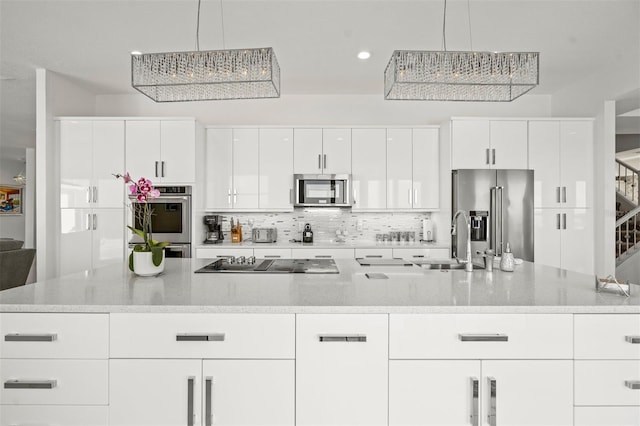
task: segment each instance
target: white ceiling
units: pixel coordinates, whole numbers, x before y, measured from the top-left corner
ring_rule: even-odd
[[[35,68],[45,68],[60,74],[98,94],[137,94],[130,86],[130,51],[151,52],[195,50],[197,0],[0,0],[0,143],[3,149],[35,145]],[[296,94],[382,94],[384,69],[394,49],[438,50],[442,48],[442,0],[223,0],[225,48],[273,47],[282,70],[281,96]],[[447,50],[470,50],[468,12],[470,8],[473,49],[496,51],[540,51],[540,84],[531,94],[551,94],[593,73],[604,73],[625,55],[634,55],[640,62],[640,0],[555,0],[449,0],[447,16]],[[200,49],[206,50],[223,48],[220,7],[220,0],[202,0],[200,36]],[[363,49],[371,50],[373,56],[366,62],[356,59],[356,53]]]

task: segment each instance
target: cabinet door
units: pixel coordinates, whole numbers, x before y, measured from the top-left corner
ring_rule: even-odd
[[[640,406],[632,407],[621,407],[613,406],[607,407],[596,406],[592,407],[575,407],[575,426],[637,426],[640,422]]]
[[[294,129],[294,174],[322,174],[322,145],[323,135],[322,129]]]
[[[488,120],[454,120],[451,124],[451,161],[452,169],[475,169],[490,168],[491,157],[490,152],[490,128]]]
[[[293,206],[293,154],[294,150],[293,143],[293,129],[260,129],[259,134],[259,208],[264,209],[276,210],[285,209],[291,210]]]
[[[294,425],[295,415],[295,394],[294,390],[295,380],[294,360],[204,360],[203,365],[203,424],[220,425],[270,425],[277,426]]]
[[[291,248],[291,254],[292,258],[297,259],[301,259],[323,258],[330,259],[328,258],[339,259],[354,259],[354,249],[340,248],[336,249],[322,248]]]
[[[490,121],[490,130],[491,168],[498,169],[527,169],[527,158],[528,142],[527,121]]]
[[[371,315],[298,315],[296,326],[296,425],[387,425],[388,350],[387,315]]]
[[[561,244],[562,255],[561,268],[570,270],[587,274],[594,274],[594,248],[593,215],[592,210],[588,209],[564,209],[560,211],[562,221]]]
[[[258,129],[233,129],[233,181],[232,204],[235,209],[253,209],[258,208],[259,176],[258,177],[259,157],[259,136]]]
[[[564,121],[560,123],[561,153],[561,185],[566,194],[562,194],[564,207],[577,208],[585,208],[591,206],[593,179],[593,160],[592,156],[593,148],[593,123],[589,121]]]
[[[108,406],[84,406],[78,405],[74,406],[62,405],[3,405],[0,411],[0,424],[5,425],[45,425],[68,426],[108,426]]]
[[[89,207],[91,198],[92,154],[92,121],[65,121],[59,122],[60,158],[60,208],[84,208]],[[118,168],[113,172],[119,172]]]
[[[364,209],[386,209],[386,129],[352,129],[352,162],[353,210]]]
[[[113,173],[125,174],[125,134],[124,121],[112,121],[93,121],[93,178],[94,192],[93,196],[94,206],[100,208],[123,208],[125,200],[125,186],[122,180],[114,178]]]
[[[479,361],[453,361],[395,360],[389,362],[389,425],[444,426],[477,424],[472,416],[479,420],[480,394],[479,396],[481,374]]]
[[[153,426],[196,425],[200,423],[201,403],[201,360],[186,360],[112,359],[109,363],[109,410],[111,426]]]
[[[125,226],[124,209],[99,209],[93,210],[92,217],[92,228],[93,232],[92,239],[92,267],[97,268],[112,263],[118,262],[122,263],[124,259],[125,247]]]
[[[548,426],[573,425],[573,360],[528,360],[524,361],[506,360],[504,361],[482,361],[482,374],[481,387],[483,387],[483,401],[481,410],[486,423],[481,424],[491,424],[517,426],[522,425]],[[492,416],[494,423],[485,420]]]
[[[413,150],[412,154],[413,172],[413,209],[435,209],[439,208],[440,167],[439,154],[439,131],[436,129],[413,129]]]
[[[529,133],[528,154],[529,168],[534,170],[534,207],[559,207],[561,198],[560,177],[560,125],[558,121],[531,121],[529,124]]]
[[[323,156],[322,160],[323,166],[323,174],[351,174],[351,129],[323,129]]]
[[[387,129],[387,144],[386,148],[387,156],[387,207],[391,209],[407,209],[412,208],[413,202],[413,181],[412,158],[413,153],[412,142],[412,129]]]
[[[534,211],[534,261],[539,264],[561,268],[561,256],[562,252],[561,245],[561,231],[562,221],[561,211],[557,209],[542,209],[536,208]]]
[[[151,180],[155,183],[159,182],[161,169],[160,164],[161,159],[160,144],[160,121],[127,121],[125,125],[126,127],[126,165],[125,169],[131,174],[132,178],[137,179],[144,177]]]
[[[206,205],[207,209],[230,209],[232,206],[232,197],[233,175],[232,165],[233,153],[233,133],[232,129],[207,129],[206,160]]]
[[[161,154],[161,174],[163,183],[190,183],[195,182],[195,122],[188,120],[169,120],[165,121],[161,121],[160,146]]]
[[[60,266],[59,274],[64,275],[85,270],[91,269],[92,261],[92,239],[91,222],[92,218],[90,209],[65,209],[60,210],[61,218],[60,252],[59,256]]]

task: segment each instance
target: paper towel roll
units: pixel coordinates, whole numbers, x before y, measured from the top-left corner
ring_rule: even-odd
[[[423,240],[426,241],[434,241],[435,239],[433,223],[431,219],[429,218],[425,218],[422,223],[423,227]]]

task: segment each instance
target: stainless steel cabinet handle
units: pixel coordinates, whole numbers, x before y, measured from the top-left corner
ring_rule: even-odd
[[[233,201],[234,205],[237,204],[237,189],[234,188],[233,195]]]
[[[228,204],[231,205],[231,189],[228,189]]]
[[[488,417],[488,422],[490,426],[497,426],[497,384],[496,379],[492,377],[488,377],[488,381],[490,390],[490,405]]]
[[[93,202],[96,203],[97,203],[98,199],[98,189],[95,185],[93,188]]]
[[[91,203],[92,197],[92,188],[90,185],[87,189],[87,203]]]
[[[367,340],[366,335],[319,335],[318,337],[320,342],[366,342]]]
[[[265,255],[264,258],[281,258],[281,255]]]
[[[562,189],[562,202],[565,203],[567,202],[567,193],[566,186],[563,186]]]
[[[479,426],[479,381],[477,377],[471,377],[471,390],[472,406],[472,410],[470,418],[472,426]]]
[[[93,222],[92,229],[95,230],[97,229],[97,214],[93,214]]]
[[[412,255],[413,258],[423,258],[426,256],[424,255]]]
[[[627,380],[629,381],[625,381],[625,386],[630,389],[636,390],[640,390],[640,380]]]
[[[57,380],[9,380],[4,383],[4,388],[7,389],[54,389],[57,385]]]
[[[563,225],[562,229],[565,230],[567,229],[567,218],[566,213],[564,213],[562,214],[563,218]]]
[[[182,333],[176,335],[176,341],[225,341],[225,333],[196,334],[188,333]]]
[[[328,155],[324,154],[324,163],[323,168],[326,169],[327,167],[327,156]]]
[[[418,193],[417,189],[414,189],[414,206],[417,206],[418,204]]]
[[[161,161],[161,177],[165,177],[165,161]]]
[[[459,334],[460,341],[467,342],[508,342],[508,335],[500,334]]]
[[[156,161],[155,162],[155,177],[159,177],[158,174],[158,163],[160,162]]]
[[[560,230],[561,228],[561,215],[559,214],[557,214],[557,230]]]
[[[205,426],[212,426],[213,422],[212,403],[212,393],[213,377],[206,377],[205,380]]]
[[[194,426],[195,421],[194,416],[194,395],[195,377],[188,377],[187,401],[187,426]]]
[[[365,255],[365,258],[381,258],[384,256],[380,255]]]
[[[488,147],[486,150],[486,163],[487,165],[490,164],[490,151]]]
[[[88,231],[92,229],[91,218],[91,214],[87,214],[87,226],[86,230]]]
[[[640,344],[640,336],[625,336],[625,341],[629,343],[636,344]]]
[[[313,257],[318,258],[332,258],[332,256],[330,255],[316,255]]]
[[[556,195],[557,203],[560,203],[561,201],[561,189],[558,185],[558,187],[556,187]]]
[[[321,171],[322,167],[321,158],[321,154],[318,154],[318,169],[320,169]]]
[[[57,340],[57,334],[20,334],[16,333],[14,334],[8,334],[4,336],[4,340],[8,342],[52,342]]]
[[[496,154],[495,149],[492,149],[492,164],[495,165],[496,163]]]

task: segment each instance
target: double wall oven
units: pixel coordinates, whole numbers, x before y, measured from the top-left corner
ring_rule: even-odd
[[[152,205],[152,225],[153,239],[171,243],[165,249],[165,257],[191,257],[191,186],[155,186],[160,192],[160,196],[147,202]],[[138,229],[142,228],[140,221],[135,214],[136,209],[132,208],[128,220],[128,224]],[[132,232],[129,242],[130,247],[142,242],[142,238]],[[132,205],[138,203],[136,196],[129,196]]]

